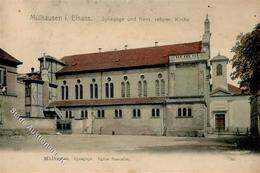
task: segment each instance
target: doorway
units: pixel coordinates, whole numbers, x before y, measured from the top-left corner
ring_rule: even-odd
[[[215,130],[220,132],[221,131],[225,131],[225,114],[221,113],[222,114],[215,114]]]

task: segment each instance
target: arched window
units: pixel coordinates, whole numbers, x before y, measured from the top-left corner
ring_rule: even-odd
[[[81,83],[80,86],[80,99],[83,99],[83,87]]]
[[[140,78],[141,78],[139,82],[138,80],[138,96],[141,97],[147,97],[147,93],[148,87],[147,81],[143,78],[145,78],[144,75],[141,75]]]
[[[61,86],[61,95],[63,101],[65,98],[64,86]]]
[[[165,80],[163,78],[161,81],[161,96],[165,96]]]
[[[105,85],[106,94],[106,98],[109,98],[109,84],[107,82]]]
[[[113,83],[110,83],[110,97],[113,98],[114,96],[114,87]]]
[[[66,81],[63,81],[63,85],[61,87],[61,99],[64,100],[68,100],[69,98],[69,88]]]
[[[93,84],[90,84],[90,98],[93,98]]]
[[[138,83],[138,96],[141,97],[142,95],[142,82],[140,80]]]
[[[75,85],[75,98],[78,99],[78,85]]]
[[[98,86],[99,85],[95,84],[95,91],[94,89],[95,93],[95,98],[98,98]]]
[[[128,80],[126,83],[126,97],[130,97],[130,82]]]
[[[143,82],[143,96],[146,97],[147,95],[147,81],[145,79]]]
[[[62,100],[67,100],[68,98],[69,92],[68,89],[69,91],[68,86],[66,82],[67,81],[63,81],[63,85],[61,87],[61,96]]]
[[[158,78],[159,79],[155,80],[155,95],[158,96],[165,96],[165,81],[166,80],[162,79],[162,74],[160,73],[158,74]]]
[[[159,81],[160,80],[156,80],[155,83],[155,88],[156,96],[159,96],[160,94]]]
[[[83,99],[83,87],[80,80],[78,78],[77,83],[75,86],[75,99]]]
[[[125,97],[125,83],[123,82],[121,82],[121,96],[124,97]]]
[[[128,80],[128,77],[126,76],[125,75],[123,79],[125,80],[122,82],[121,83],[121,95],[123,98],[126,97],[130,97],[130,82],[126,80]]]
[[[106,98],[113,98],[114,96],[114,87],[113,82],[112,82],[110,77],[107,78],[107,83],[105,83],[105,88]]]
[[[91,99],[96,98],[98,98],[98,83],[97,85],[96,81],[94,77],[92,80],[92,83],[90,85],[90,97]]]
[[[66,94],[66,98],[68,101],[69,91],[68,86],[66,84],[65,91],[66,89],[66,93],[65,96]]]
[[[221,64],[218,64],[216,70],[216,75],[219,76],[223,75],[223,71],[222,66]]]

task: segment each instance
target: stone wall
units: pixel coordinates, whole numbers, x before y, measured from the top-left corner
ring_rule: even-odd
[[[167,135],[182,136],[202,136],[204,135],[206,114],[206,108],[204,104],[196,103],[192,104],[168,104],[166,108],[167,113],[166,116],[166,123]],[[191,108],[192,114],[191,112],[191,116],[178,116],[178,108]]]

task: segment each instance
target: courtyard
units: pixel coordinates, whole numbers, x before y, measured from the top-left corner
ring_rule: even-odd
[[[116,135],[43,135],[43,138],[60,153],[65,158],[64,165],[61,165],[58,160],[53,159],[53,155],[45,148],[32,136],[0,136],[0,147],[1,161],[0,166],[3,172],[28,172],[48,172],[51,170],[57,172],[93,172],[173,172],[251,172],[260,172],[258,164],[260,158],[258,152],[251,150],[239,148],[237,142],[239,137],[218,137],[216,136],[208,138],[155,136],[138,136]]]
[[[142,136],[120,135],[85,135],[43,135],[43,137],[47,143],[48,143],[56,149],[62,152],[107,152],[130,153],[176,153],[198,153],[196,152],[205,153],[211,153],[240,152],[255,153],[254,151],[246,150],[239,148],[237,142],[239,138],[237,137],[218,137],[216,136],[208,138],[192,137],[180,137],[158,136]],[[44,151],[45,149],[33,136],[27,135],[29,136],[0,136],[0,150],[28,151]]]

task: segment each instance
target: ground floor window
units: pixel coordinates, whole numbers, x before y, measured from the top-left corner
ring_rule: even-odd
[[[140,118],[141,117],[141,113],[140,109],[133,109],[133,118]]]
[[[81,113],[81,117],[82,119],[87,118],[88,118],[88,111],[86,110],[82,110]]]
[[[160,117],[160,109],[156,108],[158,109],[152,109],[152,117]]]
[[[122,118],[122,110],[120,109],[116,109],[115,112],[115,118]]]
[[[192,117],[192,109],[190,108],[185,107],[183,108],[178,108],[177,115],[179,117]]]
[[[57,122],[56,125],[57,130],[71,130],[71,122]]]
[[[97,117],[100,118],[104,118],[105,116],[105,111],[103,110],[98,110],[97,113]]]
[[[65,118],[68,119],[73,118],[72,113],[72,111],[66,111],[65,114]]]

